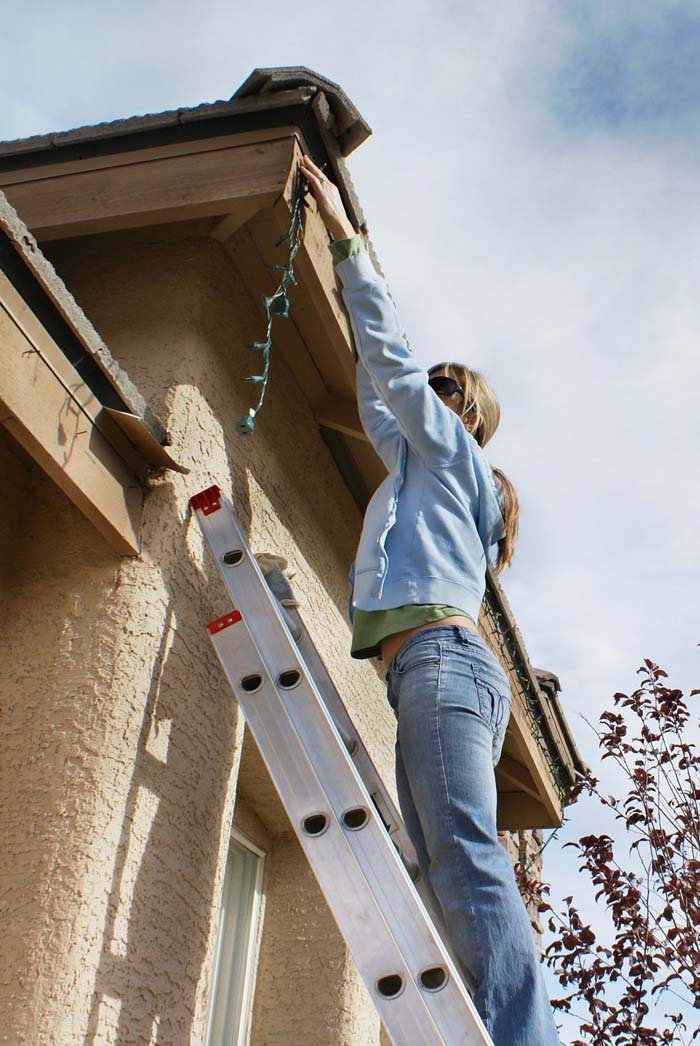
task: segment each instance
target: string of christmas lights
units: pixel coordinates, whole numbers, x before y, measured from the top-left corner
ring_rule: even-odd
[[[254,351],[261,352],[263,361],[262,373],[249,376],[243,380],[262,386],[257,406],[249,409],[248,413],[238,420],[237,429],[242,436],[254,433],[256,416],[262,407],[268,383],[270,370],[270,356],[272,345],[272,320],[276,316],[288,319],[290,307],[287,291],[290,284],[295,284],[293,268],[294,258],[303,240],[304,230],[304,211],[308,204],[306,197],[310,189],[305,180],[299,175],[292,208],[289,229],[276,242],[276,247],[288,241],[288,256],[286,265],[270,265],[266,267],[272,271],[282,273],[277,287],[272,295],[262,295],[267,317],[266,341],[249,343],[246,347]]]

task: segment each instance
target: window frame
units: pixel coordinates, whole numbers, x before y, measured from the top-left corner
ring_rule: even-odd
[[[247,900],[244,952],[241,962],[243,973],[238,1011],[238,1025],[236,1033],[225,1042],[225,1046],[246,1046],[252,1012],[252,1002],[260,934],[260,918],[263,895],[263,884],[267,852],[234,825],[231,831],[226,858],[227,866],[232,850],[236,847],[248,853],[255,861],[255,867]],[[211,984],[206,1018],[204,1046],[219,1046],[218,1042],[213,1038],[217,1016],[217,1003],[221,1005],[225,997],[221,994],[223,989],[220,977],[226,931],[222,916],[227,899],[225,894],[226,874],[224,874],[214,956],[212,962]],[[226,998],[231,990],[229,983],[226,987]]]

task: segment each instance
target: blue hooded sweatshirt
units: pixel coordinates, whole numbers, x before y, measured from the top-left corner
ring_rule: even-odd
[[[357,352],[357,399],[362,426],[389,472],[368,503],[356,556],[350,571],[350,619],[354,608],[370,611],[391,609],[408,604],[442,604],[459,607],[476,622],[484,593],[487,558],[494,560],[494,546],[505,533],[496,482],[484,453],[457,415],[446,406],[429,386],[427,371],[416,362],[403,335],[396,310],[383,278],[377,273],[364,250],[335,265],[343,285],[342,296],[349,313]]]

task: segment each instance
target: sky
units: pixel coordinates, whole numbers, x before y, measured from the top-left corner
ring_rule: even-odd
[[[519,490],[522,512],[518,552],[502,582],[535,666],[558,673],[562,704],[584,760],[599,769],[596,738],[581,716],[595,720],[616,691],[634,689],[643,657],[666,668],[675,687],[700,686],[697,535],[700,504],[697,403],[700,380],[700,178],[700,6],[688,1],[640,0],[630,6],[596,0],[401,1],[256,5],[239,2],[50,3],[29,0],[6,21],[0,47],[0,140],[228,98],[255,67],[304,65],[340,84],[374,131],[348,162],[382,267],[414,352],[425,364],[452,357],[484,370],[501,399],[502,425],[487,450],[492,463],[504,469]],[[601,826],[601,814],[589,800],[569,809],[565,827],[547,847],[545,873],[555,901],[576,886],[586,895],[573,851],[561,845]],[[589,902],[595,928],[605,923]]]

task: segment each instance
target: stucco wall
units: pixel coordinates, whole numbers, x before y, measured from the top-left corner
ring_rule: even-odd
[[[254,551],[276,551],[289,559],[304,618],[386,782],[392,787],[394,723],[374,664],[348,658],[347,573],[362,523],[285,360],[275,353],[270,387],[252,439],[235,435],[235,421],[255,401],[254,388],[241,380],[256,362],[244,345],[262,334],[263,312],[247,295],[221,246],[213,241],[163,230],[142,230],[50,246],[56,265],[118,360],[171,431],[174,456],[192,469],[188,477],[166,472],[152,479],[146,496],[141,557],[119,560],[89,523],[11,440],[0,437],[0,470],[9,490],[0,515],[5,552],[0,556],[4,759],[0,772],[3,847],[0,851],[1,914],[8,929],[0,943],[0,1042],[30,1046],[145,1043],[178,1046],[202,1041],[218,903],[238,784],[268,849],[264,932],[256,986],[253,1046],[296,1046],[380,1043],[379,1023],[253,745],[242,745],[243,726],[203,627],[230,604],[187,508],[189,495],[216,481],[232,496]]]
[[[11,520],[16,536],[14,563],[4,569],[9,591],[3,607],[4,658],[12,701],[6,709],[3,818],[6,844],[0,856],[5,916],[11,928],[0,953],[0,982],[7,1012],[0,1014],[1,1041],[16,1043],[185,1043],[201,1041],[216,910],[232,815],[242,726],[202,626],[230,605],[187,510],[188,495],[216,481],[233,496],[253,549],[284,553],[296,570],[295,586],[316,639],[385,775],[390,771],[394,726],[373,667],[347,658],[346,577],[361,519],[322,441],[293,376],[279,356],[255,437],[244,440],[235,435],[235,422],[251,402],[251,387],[239,379],[251,372],[251,354],[243,346],[260,335],[260,313],[249,301],[219,245],[205,239],[169,240],[142,233],[60,245],[52,251],[58,269],[121,363],[171,431],[175,456],[193,470],[186,478],[169,472],[155,479],[146,498],[141,557],[120,561],[60,492],[36,469],[31,474],[31,496]],[[335,956],[336,1000],[324,1016],[324,1042],[346,1041],[347,1023],[376,1027],[376,1018],[309,874],[296,878],[301,853],[291,839],[273,852],[280,886],[271,891],[267,904],[285,911],[284,890],[300,889],[310,928]],[[266,959],[258,979],[259,999],[265,1000]],[[271,1031],[265,1043],[292,1041]]]

